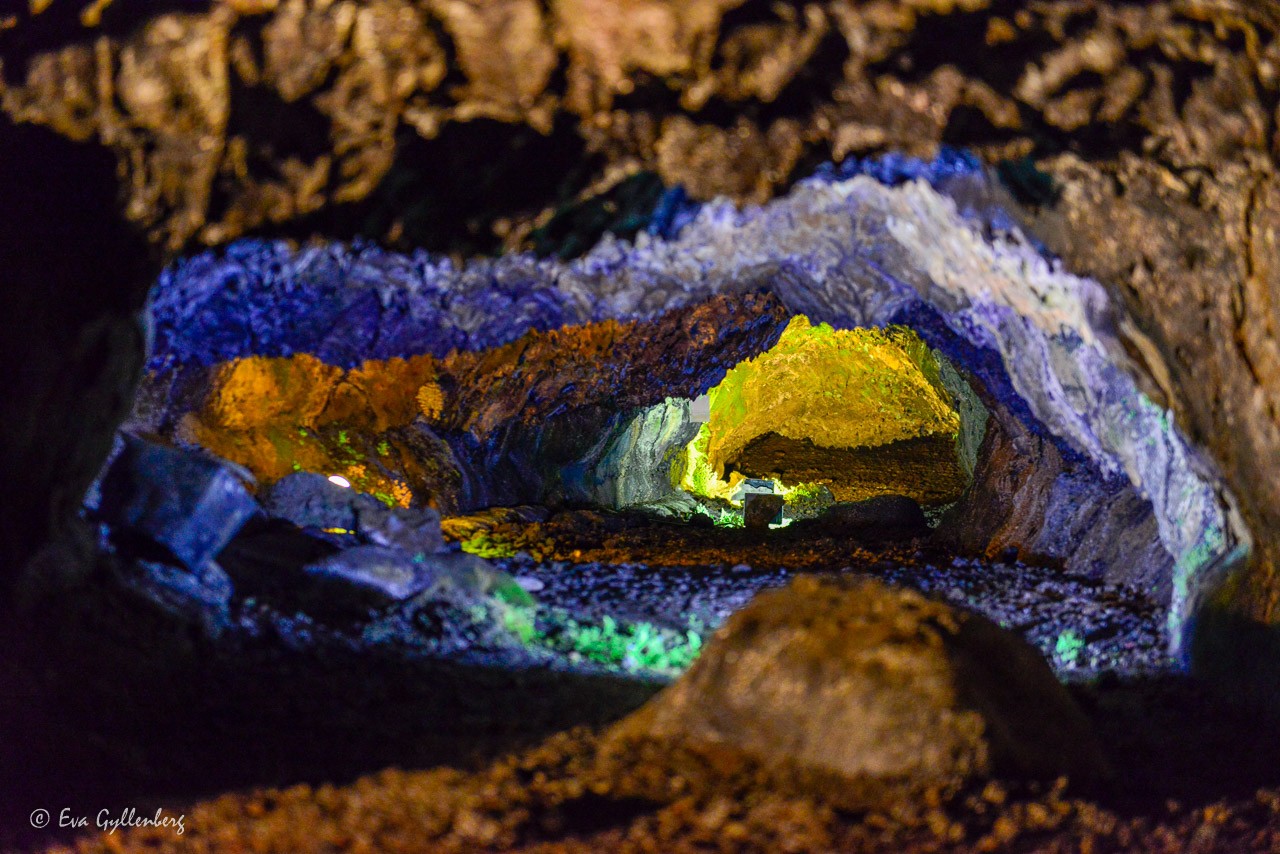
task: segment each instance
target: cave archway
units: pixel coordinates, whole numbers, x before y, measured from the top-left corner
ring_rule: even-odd
[[[614,507],[671,503],[670,453],[690,441],[688,407],[739,363],[770,349],[798,315],[836,330],[909,328],[973,390],[951,402],[990,414],[990,429],[957,436],[969,445],[973,481],[949,516],[948,533],[962,550],[1056,561],[1070,570],[1151,589],[1167,607],[1175,652],[1195,574],[1248,540],[1232,513],[1230,497],[1166,415],[1141,392],[1115,331],[1117,312],[1097,283],[1065,273],[1022,233],[996,201],[977,163],[947,159],[932,181],[889,186],[866,177],[804,181],[787,197],[755,210],[709,204],[672,240],[640,237],[634,245],[608,240],[576,262],[539,262],[519,256],[455,267],[426,255],[398,256],[364,245],[291,250],[280,244],[246,242],[185,261],[163,276],[155,300],[158,342],[139,426],[209,447],[271,481],[296,468],[342,469],[374,493],[407,490],[449,513],[497,505],[570,500]]]

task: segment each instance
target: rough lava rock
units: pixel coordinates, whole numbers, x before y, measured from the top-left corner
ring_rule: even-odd
[[[324,615],[348,614],[356,618],[409,599],[427,588],[435,581],[435,573],[401,550],[365,544],[343,550],[304,567],[295,592],[313,613]]]
[[[967,779],[992,773],[1041,779],[1066,774],[1075,782],[1098,781],[1109,775],[1106,761],[1087,721],[1035,649],[985,618],[871,580],[851,586],[802,575],[784,589],[762,593],[728,621],[686,675],[605,734],[606,751],[624,752],[639,743],[656,744],[673,765],[672,773],[696,777],[746,765],[764,772],[783,790],[821,791],[837,805],[856,810],[885,808],[928,789],[953,792]]]
[[[764,329],[797,313],[840,328],[906,324],[955,365],[1014,444],[1039,449],[1048,464],[1017,475],[1017,525],[1002,525],[999,512],[965,515],[984,524],[977,550],[1003,539],[1027,555],[1061,562],[1069,570],[1101,576],[1100,565],[1125,568],[1115,581],[1131,583],[1169,575],[1170,635],[1179,638],[1188,597],[1200,583],[1195,573],[1248,537],[1227,488],[1137,381],[1119,305],[1098,282],[1068,274],[1010,219],[997,187],[974,159],[938,157],[936,186],[910,174],[878,176],[902,182],[889,186],[865,174],[819,176],[795,185],[787,196],[755,209],[709,203],[670,241],[641,236],[632,244],[606,239],[584,257],[564,263],[511,256],[454,267],[423,254],[410,257],[362,246],[288,251],[281,243],[248,243],[188,260],[161,279],[156,293],[158,371],[224,358],[291,353],[301,347],[306,292],[368,296],[358,304],[416,308],[410,321],[402,309],[372,312],[365,318],[384,358],[405,329],[415,330],[403,357],[428,346],[466,346],[448,362],[445,415],[431,423],[436,433],[466,429],[473,435],[445,454],[485,477],[464,476],[458,510],[494,504],[498,496],[522,502],[544,500],[529,489],[531,462],[550,459],[539,432],[501,429],[518,410],[524,423],[561,424],[543,414],[566,409],[563,426],[584,444],[604,449],[627,424],[617,411],[655,405],[665,396],[694,396],[719,377],[701,361],[716,352],[729,367],[772,343]],[[600,323],[576,336],[586,356],[567,366],[557,357],[513,382],[495,383],[492,356],[470,349],[503,344],[503,359],[565,342],[570,335],[550,333],[517,340],[540,323],[519,305],[565,305],[559,323]],[[225,329],[216,353],[192,336],[200,314],[229,300],[238,318],[267,317],[290,337]],[[601,353],[611,329],[644,339],[632,356],[617,348]],[[571,469],[586,451],[556,433],[553,443]],[[1118,548],[1110,537],[1088,537],[1088,531],[1142,529]],[[331,337],[320,329],[304,348],[323,352]],[[742,333],[732,347],[722,340],[725,319]],[[696,350],[701,383],[680,363]],[[435,324],[458,333],[442,338],[419,333]],[[748,321],[751,305],[768,314],[754,330]],[[571,388],[574,407],[564,407],[553,392]],[[214,449],[231,456],[239,434]],[[978,481],[1001,475],[979,464]],[[627,387],[625,400],[603,388]],[[670,345],[652,337],[674,330]],[[683,314],[684,326],[661,320]],[[349,321],[366,311],[352,306]]]
[[[196,573],[166,564],[143,561],[130,562],[126,561],[113,566],[114,575],[122,586],[157,606],[181,623],[198,626],[203,634],[210,637],[218,637],[227,631],[231,622],[230,604],[234,587],[227,573],[216,563],[209,561]]]
[[[439,513],[429,508],[389,507],[374,497],[333,483],[321,474],[298,472],[282,479],[263,492],[263,508],[270,517],[286,520],[302,528],[335,529],[352,532],[369,544],[402,550],[410,554],[431,554],[444,548]]]
[[[99,515],[112,529],[114,535],[145,541],[182,562],[188,568],[199,573],[230,541],[247,520],[259,511],[258,505],[232,468],[201,454],[160,446],[125,434],[124,446],[103,479]]]
[[[439,598],[464,611],[498,591],[528,600],[515,581],[477,556],[459,552],[436,553],[412,552],[399,547],[366,543],[340,548],[284,519],[264,519],[253,523],[225,549],[220,561],[243,595],[259,598],[284,612],[300,611],[324,619],[355,622],[400,604],[412,612]]]

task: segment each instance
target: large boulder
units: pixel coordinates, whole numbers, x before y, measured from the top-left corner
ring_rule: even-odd
[[[271,518],[283,519],[303,528],[349,531],[367,543],[401,550],[413,554],[430,554],[441,550],[444,545],[438,512],[429,508],[390,507],[374,497],[334,483],[322,475],[309,472],[298,472],[283,478],[264,491],[262,499],[264,509]]]
[[[772,785],[820,795],[848,809],[886,808],[931,789],[953,794],[967,778],[995,773],[1040,778],[1067,774],[1074,780],[1094,780],[1106,775],[1105,762],[1089,725],[1036,650],[989,620],[878,582],[838,583],[801,575],[784,589],[762,593],[729,620],[685,676],[605,734],[606,756],[635,756],[637,750],[671,764],[670,774],[694,781],[744,768],[772,779]]]
[[[242,481],[242,475],[219,460],[198,453],[154,444],[125,434],[121,450],[103,478],[97,515],[109,526],[118,543],[132,545],[158,559],[177,561],[198,573],[228,544],[245,523],[260,510]]]

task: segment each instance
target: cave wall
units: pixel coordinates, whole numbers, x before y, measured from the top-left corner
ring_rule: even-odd
[[[444,247],[523,244],[539,216],[640,166],[702,198],[765,199],[820,160],[891,149],[927,155],[941,141],[970,145],[989,161],[1029,156],[999,164],[1004,180],[1037,211],[1036,228],[1074,270],[1102,281],[1122,311],[1114,339],[1140,369],[1135,374],[1148,398],[1173,410],[1180,426],[1213,460],[1188,463],[1203,472],[1216,467],[1230,484],[1254,538],[1253,565],[1223,593],[1234,611],[1271,622],[1280,606],[1276,460],[1280,458],[1275,320],[1279,289],[1271,260],[1280,20],[1269,4],[1047,2],[1030,8],[1013,2],[810,4],[803,8],[727,2],[602,4],[506,2],[475,9],[452,4],[221,0],[174,12],[170,3],[114,3],[80,23],[75,16],[95,3],[56,0],[15,13],[0,31],[0,106],[8,116],[111,148],[123,170],[127,217],[164,246],[226,241],[238,233],[276,229],[418,240],[410,224],[372,214],[415,200],[412,163],[431,162],[459,146],[449,129],[485,121],[481,151],[502,151],[502,140],[521,143],[503,184],[485,184],[480,195],[501,196],[554,156],[594,163],[563,186],[546,186],[517,205],[470,212]],[[33,513],[8,523],[15,538],[42,539],[52,490],[79,449],[80,418],[52,427],[83,391],[112,386],[77,377],[68,341],[44,355],[49,377],[21,387],[19,417],[44,426],[11,444],[15,473],[30,459],[55,461],[29,483]],[[139,291],[96,265],[77,287],[134,311]],[[12,159],[19,187],[45,189],[29,168],[32,148],[22,145]],[[70,384],[62,402],[41,415],[40,403],[61,377]],[[53,279],[38,265],[5,265],[27,283]],[[1162,498],[1164,521],[1189,491],[1176,489]],[[1165,521],[1160,536],[1179,544],[1187,537]],[[90,329],[91,320],[79,316],[60,329]],[[123,360],[135,344],[106,343]],[[535,137],[552,140],[550,149],[522,144]]]
[[[158,346],[127,429],[205,448],[248,469],[263,487],[298,469],[345,476],[355,488],[390,500],[426,502],[448,513],[520,503],[592,500],[614,507],[662,498],[672,492],[664,471],[639,465],[634,452],[666,456],[669,444],[687,431],[678,412],[659,405],[669,398],[693,398],[721,380],[728,368],[771,347],[787,322],[781,302],[766,294],[716,294],[680,310],[643,318],[612,319],[542,331],[525,327],[531,321],[484,289],[470,302],[455,293],[447,308],[402,293],[384,303],[360,295],[395,286],[369,272],[385,264],[395,269],[402,259],[388,253],[364,251],[365,267],[326,267],[327,277],[314,291],[352,296],[329,318],[324,305],[300,297],[313,267],[274,266],[277,286],[250,291],[235,286],[243,277],[222,274],[241,262],[258,260],[243,252],[210,268],[196,263],[161,281],[157,290]],[[479,329],[517,336],[500,346],[450,350],[438,356],[449,336],[417,335],[413,330],[476,321]],[[361,360],[344,369],[310,353],[334,356],[332,340],[347,354],[392,343],[405,349],[390,358]],[[208,310],[237,295],[244,316],[273,313],[276,326],[260,329]],[[172,329],[162,308],[178,294],[179,305],[199,322]],[[203,365],[212,344],[239,355],[226,361]],[[521,278],[517,290],[535,304],[545,295]],[[296,300],[281,306],[276,295],[294,289]],[[368,333],[352,341],[348,332],[362,323]],[[381,313],[367,311],[370,304],[392,307]],[[413,305],[412,318],[393,309]],[[273,259],[281,247],[260,247]],[[654,424],[646,413],[661,409]],[[283,342],[272,330],[292,335]]]
[[[1240,501],[1240,511],[1255,538],[1251,564],[1223,591],[1229,606],[1256,620],[1274,622],[1280,610],[1280,482],[1275,467],[1280,455],[1280,272],[1276,267],[1280,226],[1280,188],[1270,163],[1253,158],[1247,165],[1212,162],[1207,151],[1191,151],[1157,164],[1129,157],[1106,169],[1066,156],[1052,163],[1051,170],[1066,189],[1057,210],[1041,212],[1034,225],[1073,270],[1111,282],[1130,319],[1123,329],[1124,342],[1143,369],[1152,398],[1172,408],[1190,440],[1210,455]]]
[[[690,399],[669,397],[660,403],[643,409],[619,428],[602,433],[598,442],[581,453],[580,458],[560,473],[563,495],[569,500],[612,508],[648,507],[658,512],[689,513],[696,506],[673,482],[673,466],[678,465],[677,457],[697,434],[700,424],[692,419]]]
[[[1031,5],[1004,0],[769,3],[759,0],[555,0],[503,0],[476,6],[439,0],[206,0],[197,4],[115,2],[97,11],[91,0],[56,0],[13,14],[12,26],[0,29],[0,106],[13,117],[109,146],[129,171],[127,215],[162,245],[222,244],[240,235],[306,221],[313,230],[421,243],[439,229],[475,246],[479,233],[510,247],[529,237],[537,214],[641,167],[705,200],[723,194],[741,201],[763,202],[823,160],[890,151],[929,157],[940,142],[972,146],[990,161],[1073,150],[1106,160],[1124,151],[1151,157],[1154,143],[1195,152],[1202,162],[1237,158],[1243,150],[1272,154],[1280,20],[1269,5],[1242,2],[1113,4],[1096,0],[1059,0]],[[466,222],[409,212],[450,207],[429,198],[441,183],[448,186]],[[462,168],[484,202],[475,206],[434,160]],[[568,171],[595,162],[563,185],[541,183],[548,160]],[[459,148],[483,150],[489,162],[459,161]],[[1024,190],[1033,197],[1047,188],[1019,173]],[[503,152],[506,141],[525,153]]]

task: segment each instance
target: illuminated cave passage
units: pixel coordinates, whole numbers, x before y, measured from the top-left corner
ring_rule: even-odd
[[[837,330],[795,316],[770,350],[734,368],[689,411],[699,430],[675,462],[678,485],[695,496],[741,502],[746,480],[766,480],[794,506],[824,496],[830,501],[850,502],[882,495],[904,495],[930,508],[947,505],[959,499],[971,476],[986,417],[980,402],[947,361],[906,328]],[[971,421],[962,426],[960,408]]]
[[[708,204],[677,235],[605,242],[574,262],[512,256],[457,265],[425,253],[405,256],[367,245],[244,242],[181,260],[163,273],[153,295],[154,344],[146,375],[106,473],[88,496],[120,602],[84,618],[107,633],[116,618],[193,638],[161,666],[185,674],[197,655],[202,675],[144,714],[108,722],[112,743],[135,744],[144,730],[157,751],[207,720],[264,747],[252,756],[227,758],[217,742],[181,753],[188,764],[139,771],[154,786],[200,771],[225,786],[351,774],[383,765],[463,761],[463,751],[493,752],[578,723],[602,724],[635,708],[696,661],[715,630],[759,593],[788,585],[802,571],[844,585],[866,577],[921,590],[1021,634],[1063,678],[1155,677],[1181,668],[1181,638],[1200,569],[1247,545],[1223,486],[1205,472],[1174,425],[1127,374],[1101,288],[1054,266],[1008,222],[993,232],[994,208],[965,211],[927,182],[891,186],[859,177],[803,182],[787,197],[755,210]],[[118,686],[90,683],[77,703],[105,703]],[[107,673],[116,650],[109,644],[86,654]]]
[[[1275,1],[1209,0],[995,2],[688,0],[207,0],[34,0],[0,5],[0,479],[0,851],[152,851],[888,851],[897,854],[1046,851],[1280,852],[1280,19]],[[186,825],[100,829],[104,815],[148,819],[156,809]]]
[[[423,253],[405,257],[374,248],[247,242],[184,260],[165,273],[155,293],[156,347],[128,432],[210,452],[251,472],[271,524],[249,523],[220,559],[239,595],[280,614],[324,612],[303,589],[315,572],[377,576],[361,549],[420,546],[396,531],[429,528],[438,512],[445,549],[484,560],[508,588],[529,587],[501,630],[537,654],[637,671],[676,672],[696,653],[700,638],[758,590],[784,583],[794,572],[867,573],[936,591],[1023,630],[1062,672],[1151,671],[1175,665],[1195,573],[1242,541],[1228,520],[1229,495],[1204,475],[1176,429],[1124,371],[1100,288],[1056,269],[1007,222],[991,237],[997,207],[958,209],[926,183],[893,187],[861,178],[804,182],[787,198],[749,213],[708,205],[676,236],[627,244],[607,240],[579,261],[554,262],[515,256],[458,267]],[[1074,591],[1047,594],[1051,615],[1030,617],[1015,605],[1047,578]],[[621,629],[613,654],[580,640],[604,619]],[[642,565],[649,593],[620,591],[617,579]],[[689,269],[680,259],[692,252],[714,253],[715,263]],[[450,649],[497,642],[461,635]],[[648,631],[656,637],[645,656],[631,655]],[[981,194],[981,177],[971,173],[967,192]]]

